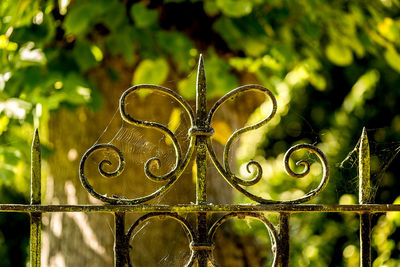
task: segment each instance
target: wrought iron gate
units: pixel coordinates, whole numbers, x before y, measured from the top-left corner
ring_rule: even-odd
[[[173,91],[164,87],[152,85],[141,85],[133,86],[123,93],[120,100],[120,111],[122,119],[129,124],[156,129],[170,138],[175,149],[176,159],[175,165],[171,171],[164,175],[158,176],[151,172],[150,165],[159,162],[159,158],[151,158],[146,162],[144,171],[149,180],[166,182],[161,188],[146,196],[132,199],[116,196],[109,196],[98,193],[89,182],[85,173],[85,164],[88,158],[93,152],[101,150],[111,151],[118,156],[119,164],[112,173],[103,168],[112,163],[107,159],[102,160],[98,166],[99,173],[106,177],[115,177],[123,172],[125,165],[124,156],[120,150],[110,143],[98,144],[90,148],[83,156],[80,164],[79,173],[82,185],[92,196],[108,204],[105,205],[41,205],[41,157],[40,144],[37,129],[35,132],[32,147],[31,188],[31,201],[30,205],[8,204],[0,204],[0,212],[22,212],[29,213],[31,218],[30,255],[31,266],[40,267],[41,241],[41,222],[43,213],[62,212],[106,212],[113,213],[115,218],[114,232],[115,236],[114,253],[115,267],[132,266],[129,254],[129,240],[140,225],[150,219],[167,217],[176,220],[183,226],[190,242],[191,256],[186,266],[196,265],[200,267],[211,265],[218,266],[212,255],[214,234],[222,224],[231,219],[250,217],[261,221],[269,231],[272,245],[273,259],[272,266],[289,266],[289,223],[291,213],[308,212],[337,212],[358,213],[360,217],[360,266],[371,266],[371,214],[378,212],[400,211],[400,205],[388,204],[370,204],[370,168],[368,139],[364,128],[359,149],[359,205],[339,205],[303,204],[319,195],[328,183],[329,169],[327,159],[321,150],[309,144],[302,144],[294,146],[287,151],[284,157],[284,169],[291,177],[300,178],[306,176],[310,170],[310,162],[303,160],[296,163],[305,167],[302,173],[295,173],[289,165],[289,159],[295,151],[306,150],[317,155],[323,167],[321,181],[318,186],[301,197],[293,200],[277,201],[260,197],[249,192],[245,187],[256,184],[262,178],[262,167],[257,161],[251,161],[247,163],[248,172],[253,167],[255,171],[252,179],[246,180],[239,178],[231,171],[228,161],[228,157],[233,141],[245,132],[257,129],[269,122],[276,113],[277,105],[274,95],[265,87],[257,85],[246,85],[235,89],[218,100],[208,113],[206,106],[206,80],[203,60],[201,55],[198,66],[196,92],[196,110],[194,111],[184,99]],[[256,91],[265,94],[272,103],[271,112],[265,119],[253,125],[242,128],[234,132],[228,140],[224,150],[222,164],[217,158],[211,143],[211,137],[214,132],[211,126],[214,114],[223,103],[240,93],[248,91]],[[188,133],[191,142],[184,156],[179,144],[173,132],[163,125],[158,123],[138,120],[130,116],[126,110],[126,100],[129,95],[142,89],[150,89],[173,98],[183,107],[190,119],[191,127]],[[194,155],[197,170],[196,183],[196,204],[164,205],[142,204],[163,194],[178,180]],[[208,157],[224,179],[235,189],[259,204],[223,205],[215,205],[207,203],[207,169],[206,162]],[[125,213],[135,213],[144,214],[126,230],[125,223]],[[266,212],[279,213],[279,230],[273,224],[262,214]],[[196,225],[192,225],[182,216],[189,213],[197,215]],[[209,221],[210,215],[215,213],[225,213],[222,217],[210,224]]]

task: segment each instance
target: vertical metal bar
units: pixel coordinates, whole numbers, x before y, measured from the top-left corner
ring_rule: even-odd
[[[121,267],[125,266],[126,262],[126,257],[130,256],[129,255],[128,247],[127,246],[125,236],[125,213],[123,212],[115,212],[114,214],[115,224],[114,253],[114,266],[117,267]]]
[[[41,205],[41,149],[38,131],[37,128],[34,133],[31,149],[31,194],[30,205]],[[30,267],[40,267],[41,249],[41,227],[42,213],[38,212],[31,212],[30,215]]]
[[[366,204],[370,202],[370,191],[371,193],[370,184],[370,155],[368,139],[365,128],[364,126],[361,138],[359,152],[359,204]],[[365,267],[371,266],[371,217],[369,212],[364,212],[360,214],[360,266]]]
[[[206,204],[207,200],[206,189],[206,179],[207,159],[206,136],[200,135],[196,135],[196,164],[197,168],[196,187],[196,204]],[[200,55],[198,66],[197,78],[196,87],[196,120],[195,124],[198,129],[204,129],[208,128],[207,122],[206,91],[206,79],[205,74],[204,63],[202,55]]]
[[[207,195],[206,190],[207,184],[206,180],[207,168],[207,145],[206,147],[207,137],[203,135],[196,135],[196,165],[197,169],[196,186],[196,204],[202,205],[207,204]],[[198,66],[196,89],[196,120],[195,124],[198,129],[208,129],[207,120],[206,91],[206,81],[203,57],[200,55]],[[199,212],[197,215],[197,243],[206,243],[208,239],[207,218],[207,213],[203,212]],[[207,260],[208,250],[197,250],[197,267],[206,267],[208,259]]]
[[[367,213],[361,213],[360,216],[360,266],[363,267],[370,267],[371,265],[371,218],[370,213],[366,212]]]
[[[199,212],[197,218],[197,230],[198,234],[197,239],[198,244],[206,244],[208,240],[208,236],[207,217],[207,213],[205,212]],[[205,249],[201,249],[196,251],[197,255],[197,266],[200,267],[207,267],[208,265],[208,255],[209,251]]]
[[[279,264],[280,267],[285,267],[289,266],[290,239],[289,226],[289,222],[290,214],[288,213],[280,213],[280,217],[279,226],[280,224],[279,233],[279,237],[280,237],[277,245],[279,246],[278,252]]]
[[[41,204],[41,149],[39,136],[37,128],[34,133],[34,135],[31,148],[31,204]]]
[[[197,136],[198,139],[196,141],[197,148],[196,161],[197,170],[196,185],[196,204],[207,204],[207,197],[206,188],[207,184],[206,180],[207,162],[207,157],[206,152],[207,154],[206,146],[205,142],[202,139],[206,138],[203,136]]]

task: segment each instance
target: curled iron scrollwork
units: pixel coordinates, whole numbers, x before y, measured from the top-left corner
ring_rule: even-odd
[[[235,131],[229,138],[225,146],[223,154],[223,168],[225,173],[224,177],[232,183],[245,186],[250,186],[255,184],[261,180],[262,176],[262,168],[260,164],[256,161],[251,161],[247,163],[247,171],[252,174],[251,167],[252,165],[255,171],[253,171],[254,174],[251,180],[245,180],[238,177],[231,171],[228,160],[231,147],[234,141],[241,135],[249,131],[258,129],[269,122],[273,118],[276,113],[277,107],[277,103],[275,98],[271,91],[264,87],[259,85],[246,85],[237,88],[233,90],[227,94],[217,101],[211,109],[208,116],[208,123],[211,124],[212,119],[215,113],[223,103],[237,95],[249,91],[255,91],[260,92],[264,94],[271,100],[272,104],[272,108],[270,114],[263,120],[252,125],[246,126]],[[216,158],[212,156],[214,163],[220,165],[220,164]],[[211,146],[209,146],[209,150],[213,150]]]
[[[193,112],[189,104],[180,96],[170,89],[160,86],[143,84],[131,87],[124,92],[120,99],[120,113],[123,120],[128,123],[136,126],[154,129],[166,135],[171,141],[175,151],[175,166],[167,173],[163,175],[156,175],[151,170],[153,166],[160,167],[161,161],[158,157],[153,157],[147,160],[144,166],[144,172],[147,178],[153,181],[159,182],[166,181],[166,183],[154,192],[146,196],[130,199],[124,197],[103,195],[95,191],[92,185],[89,184],[85,174],[85,164],[87,159],[94,152],[101,149],[110,149],[116,153],[120,159],[120,163],[116,171],[112,172],[108,172],[104,170],[105,165],[112,165],[108,159],[103,160],[99,163],[98,170],[103,177],[115,177],[121,174],[125,165],[125,161],[122,153],[118,148],[111,144],[104,144],[96,145],[89,149],[84,155],[81,160],[79,171],[81,182],[87,191],[94,197],[102,201],[113,204],[137,204],[145,202],[160,195],[170,188],[180,176],[187,166],[195,148],[195,139],[191,139],[188,148],[184,157],[182,157],[182,151],[177,139],[173,132],[164,125],[156,122],[137,120],[127,113],[126,107],[127,97],[136,91],[143,89],[148,89],[169,96],[178,102],[188,114],[192,126],[194,118]]]
[[[329,168],[327,159],[323,152],[318,148],[312,145],[306,144],[299,144],[292,147],[285,153],[284,158],[284,168],[287,174],[293,177],[298,178],[302,178],[309,174],[310,170],[310,163],[305,160],[296,161],[296,166],[303,165],[304,167],[303,171],[299,173],[294,172],[289,165],[289,161],[292,154],[297,151],[301,150],[305,150],[317,155],[317,156],[321,162],[322,166],[322,176],[320,184],[316,188],[311,190],[303,196],[297,199],[288,201],[288,202],[293,203],[302,203],[310,200],[316,196],[324,189],[328,182],[329,176]]]
[[[218,228],[223,224],[229,220],[234,218],[243,219],[249,217],[261,221],[266,227],[270,236],[271,244],[271,248],[273,255],[272,267],[278,266],[278,247],[279,237],[278,233],[272,223],[261,214],[257,213],[248,212],[246,213],[230,213],[225,215],[215,222],[211,227],[208,234],[210,244],[211,243]],[[218,265],[213,256],[210,252],[209,257],[210,262],[215,266],[218,267]]]
[[[312,145],[306,144],[296,145],[289,149],[284,158],[284,169],[290,176],[298,178],[304,177],[309,173],[310,163],[304,160],[297,163],[306,167],[302,173],[297,173],[293,172],[289,165],[289,158],[294,152],[302,149],[306,150],[317,155],[321,162],[323,170],[321,181],[318,187],[310,191],[300,198],[289,200],[275,200],[262,198],[251,193],[241,186],[253,186],[261,180],[263,171],[261,165],[257,161],[251,160],[246,164],[246,168],[249,173],[254,173],[251,179],[245,180],[236,176],[231,170],[229,164],[229,153],[234,140],[236,139],[242,134],[249,131],[255,130],[268,123],[273,118],[276,113],[277,107],[277,103],[275,98],[271,91],[264,87],[259,85],[245,85],[235,89],[218,100],[210,110],[207,121],[210,124],[215,113],[223,103],[240,93],[248,91],[257,91],[265,94],[273,104],[269,115],[258,123],[241,128],[235,131],[229,138],[225,146],[223,154],[223,162],[222,164],[218,161],[210,140],[207,140],[207,146],[212,162],[220,173],[227,181],[230,185],[240,192],[256,202],[264,204],[295,203],[303,203],[317,196],[324,188],[328,182],[329,174],[329,168],[327,159],[321,150]]]
[[[154,213],[149,213],[141,217],[132,224],[130,228],[129,228],[125,237],[125,240],[129,241],[133,237],[135,232],[137,228],[145,222],[154,218],[169,218],[174,220],[180,223],[180,224],[183,228],[188,239],[190,244],[192,244],[195,236],[195,232],[192,228],[188,221],[184,218],[175,213],[161,212],[152,212]],[[185,267],[189,267],[194,265],[195,261],[195,254],[192,249],[192,251],[191,255],[188,261],[185,265]],[[128,256],[127,262],[129,266],[132,266],[131,258],[129,257]]]
[[[193,111],[188,103],[180,96],[173,91],[167,88],[159,86],[151,85],[138,85],[130,88],[123,93],[120,99],[120,114],[124,121],[130,124],[141,127],[150,128],[154,129],[160,132],[169,137],[172,142],[175,152],[176,161],[175,162],[175,166],[166,174],[159,176],[152,173],[150,166],[154,164],[159,168],[161,164],[161,160],[159,158],[155,157],[150,158],[145,164],[144,170],[147,177],[154,181],[162,181],[171,179],[175,175],[179,168],[182,164],[182,153],[181,148],[177,139],[173,132],[168,129],[168,127],[156,122],[152,122],[141,120],[135,119],[128,114],[126,110],[126,99],[133,93],[140,90],[145,89],[149,89],[171,97],[177,101],[182,106],[189,116],[190,122],[192,125],[194,118]]]
[[[106,171],[108,165],[112,167],[112,163],[106,159],[101,161],[98,166],[99,173],[105,177],[116,177],[123,171],[125,163],[121,150],[110,144],[103,144],[94,146],[87,151],[81,160],[80,175],[83,186],[95,197],[103,201],[114,204],[139,204],[159,196],[171,187],[181,175],[189,163],[194,152],[206,149],[214,165],[226,181],[234,188],[252,200],[262,204],[283,203],[303,203],[317,196],[327,184],[329,176],[329,168],[327,160],[323,152],[316,147],[308,144],[297,145],[289,149],[284,158],[284,169],[291,177],[300,178],[310,173],[310,163],[304,160],[296,163],[305,167],[301,173],[294,172],[289,165],[289,158],[296,151],[304,149],[317,155],[322,166],[323,172],[320,184],[300,198],[288,200],[279,200],[267,199],[250,193],[246,187],[257,184],[262,179],[263,169],[259,162],[252,160],[246,164],[246,168],[251,178],[245,179],[238,176],[232,171],[229,162],[229,158],[233,143],[245,133],[259,128],[270,122],[277,112],[277,102],[272,92],[263,86],[251,84],[239,87],[226,94],[215,103],[207,114],[206,109],[206,88],[204,66],[200,56],[198,72],[196,110],[196,115],[190,105],[179,95],[170,89],[160,86],[143,84],[134,86],[126,90],[121,96],[119,109],[122,119],[128,124],[140,127],[149,128],[160,132],[169,138],[175,152],[175,163],[168,172],[160,175],[154,174],[153,167],[160,168],[162,161],[157,157],[151,157],[144,165],[144,172],[147,178],[156,182],[166,182],[158,190],[146,196],[132,199],[128,199],[121,197],[111,197],[97,193],[89,183],[84,173],[85,160],[97,149],[108,149],[116,153],[119,159],[119,165],[113,172]],[[223,152],[222,163],[218,160],[211,142],[211,137],[214,132],[211,123],[216,112],[224,103],[240,94],[246,92],[256,92],[264,94],[271,103],[271,109],[264,119],[254,124],[243,127],[234,131],[228,139]],[[127,110],[127,100],[129,96],[140,90],[151,90],[174,99],[188,115],[190,122],[190,127],[188,132],[189,144],[184,156],[176,135],[166,126],[160,123],[135,119]],[[203,180],[198,185],[206,185]],[[207,190],[198,190],[204,194]],[[205,174],[204,177],[195,179],[206,179]],[[201,199],[207,199],[203,195]]]
[[[85,174],[85,168],[86,162],[89,157],[96,152],[101,151],[111,151],[117,155],[118,159],[118,164],[117,168],[113,171],[108,171],[104,169],[105,165],[112,167],[114,166],[111,161],[107,159],[100,161],[98,165],[98,170],[100,174],[104,177],[109,178],[117,177],[123,172],[125,165],[125,160],[123,155],[121,151],[115,146],[111,144],[97,144],[86,151],[81,160],[80,164],[79,171],[81,182],[83,186],[92,196],[105,202],[114,202],[119,200],[119,198],[111,197],[97,193],[94,189],[90,184]]]

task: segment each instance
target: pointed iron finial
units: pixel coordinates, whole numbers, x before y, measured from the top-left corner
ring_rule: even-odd
[[[371,191],[370,186],[370,151],[369,146],[368,139],[365,127],[364,126],[362,133],[360,142],[359,155],[359,204],[367,204],[370,200],[370,195]]]
[[[38,129],[36,129],[34,133],[34,135],[31,148],[31,204],[40,204],[41,202],[41,149],[39,136]]]
[[[206,78],[205,73],[204,62],[202,54],[200,54],[199,59],[197,75],[196,88],[196,122],[197,126],[201,127],[206,125],[205,121],[207,116],[206,103]]]

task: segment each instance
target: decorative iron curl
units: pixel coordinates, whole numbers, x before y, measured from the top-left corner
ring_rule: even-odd
[[[285,153],[283,163],[284,161],[284,168],[286,173],[291,176],[297,178],[302,178],[309,174],[310,170],[310,163],[305,160],[301,160],[295,163],[297,166],[302,165],[304,166],[304,170],[299,173],[294,172],[289,165],[289,161],[292,154],[297,151],[302,150],[306,150],[317,155],[317,156],[321,162],[323,170],[323,175],[320,183],[317,188],[311,190],[302,197],[294,200],[286,201],[292,203],[302,203],[310,200],[320,194],[327,184],[329,179],[329,174],[330,172],[327,158],[322,151],[318,148],[312,145],[308,144],[299,144],[292,147]]]
[[[161,160],[157,157],[153,157],[148,160],[145,164],[144,169],[145,174],[150,180],[157,181],[163,181],[171,179],[177,172],[179,167],[182,163],[182,152],[178,141],[175,135],[166,126],[156,122],[152,122],[139,120],[135,119],[129,115],[126,111],[126,101],[127,97],[136,91],[144,89],[149,89],[153,91],[157,91],[174,99],[182,106],[189,116],[190,122],[192,126],[194,118],[193,112],[190,106],[181,96],[177,94],[173,91],[167,88],[160,86],[143,84],[134,86],[126,90],[122,95],[120,99],[120,111],[122,119],[128,123],[137,126],[147,128],[151,128],[156,130],[164,134],[171,139],[175,152],[176,161],[175,162],[175,166],[166,174],[158,176],[151,172],[151,167],[153,164],[159,169],[161,165]]]
[[[189,239],[189,243],[192,244],[194,239],[195,233],[195,232],[187,220],[181,216],[175,213],[165,212],[153,212],[145,215],[144,215],[134,222],[128,230],[128,231],[125,237],[125,240],[129,241],[132,237],[132,235],[137,228],[138,226],[151,219],[159,217],[158,218],[160,219],[169,218],[173,219],[178,222],[182,225],[186,235]],[[185,265],[185,267],[189,267],[194,265],[195,261],[195,254],[193,250],[192,251],[191,255],[188,261]],[[129,256],[128,259],[128,266],[132,266],[131,258]]]
[[[150,169],[152,164],[156,164],[157,167],[160,167],[161,162],[159,158],[155,157],[149,159],[145,164],[144,170],[147,177],[154,181],[167,181],[164,185],[151,194],[136,198],[130,199],[120,196],[111,196],[103,195],[95,191],[93,187],[89,183],[84,172],[86,159],[95,151],[101,149],[111,149],[118,155],[120,162],[118,167],[114,172],[109,172],[104,169],[105,165],[111,165],[110,161],[106,159],[101,161],[98,168],[101,175],[105,177],[115,177],[121,174],[125,165],[125,161],[122,153],[116,146],[109,144],[102,144],[91,147],[84,155],[81,160],[79,172],[82,185],[92,196],[104,202],[112,204],[126,204],[130,205],[143,203],[159,196],[171,187],[180,176],[187,166],[192,155],[195,149],[195,139],[191,137],[188,149],[182,159],[182,153],[178,142],[174,134],[165,126],[159,123],[137,120],[131,117],[126,111],[126,98],[132,93],[137,90],[144,89],[149,89],[160,92],[173,98],[182,106],[189,116],[191,125],[193,125],[194,116],[191,108],[185,100],[170,89],[159,86],[151,85],[137,85],[126,90],[122,95],[120,101],[120,108],[121,116],[127,123],[147,128],[153,128],[167,135],[172,141],[175,150],[176,158],[175,165],[172,170],[166,174],[159,176],[152,173]]]
[[[123,155],[121,151],[115,146],[111,144],[97,144],[86,151],[81,160],[79,168],[79,173],[81,182],[84,188],[94,197],[103,201],[108,202],[118,199],[114,198],[108,197],[106,195],[102,195],[96,192],[93,188],[89,183],[86,177],[84,172],[86,161],[94,152],[104,150],[110,150],[117,154],[119,163],[115,171],[108,171],[104,170],[104,165],[112,166],[112,162],[108,160],[103,160],[99,162],[98,169],[102,176],[107,178],[111,178],[119,176],[123,172],[125,165],[125,160]]]
[[[262,167],[258,162],[253,160],[247,163],[246,168],[249,173],[253,174],[251,180],[245,180],[236,176],[231,170],[228,159],[232,144],[238,137],[246,132],[258,129],[269,122],[275,115],[277,110],[277,103],[275,98],[271,91],[264,87],[259,85],[250,84],[243,86],[237,88],[225,95],[214,104],[210,111],[207,119],[207,123],[210,124],[215,113],[223,103],[235,96],[241,93],[248,91],[255,91],[260,92],[264,94],[271,100],[272,104],[272,108],[270,114],[264,119],[252,125],[247,126],[239,129],[234,132],[229,138],[225,146],[223,154],[223,164],[225,173],[224,178],[229,180],[233,183],[238,185],[249,186],[253,185],[259,182],[262,177]],[[218,160],[214,157],[213,161],[219,164]],[[251,170],[252,165],[254,167],[254,171]],[[208,149],[213,149],[210,145]]]
[[[261,214],[257,213],[248,212],[244,213],[237,213],[233,212],[225,215],[215,222],[210,229],[208,235],[210,244],[214,237],[215,233],[220,226],[227,221],[233,218],[244,219],[248,217],[256,219],[260,221],[265,225],[268,230],[270,236],[271,244],[271,249],[273,253],[274,257],[273,261],[271,266],[274,267],[278,266],[278,254],[279,256],[278,248],[279,236],[275,228],[272,223]],[[209,253],[209,259],[213,265],[217,267],[219,266],[213,257],[212,253]]]

